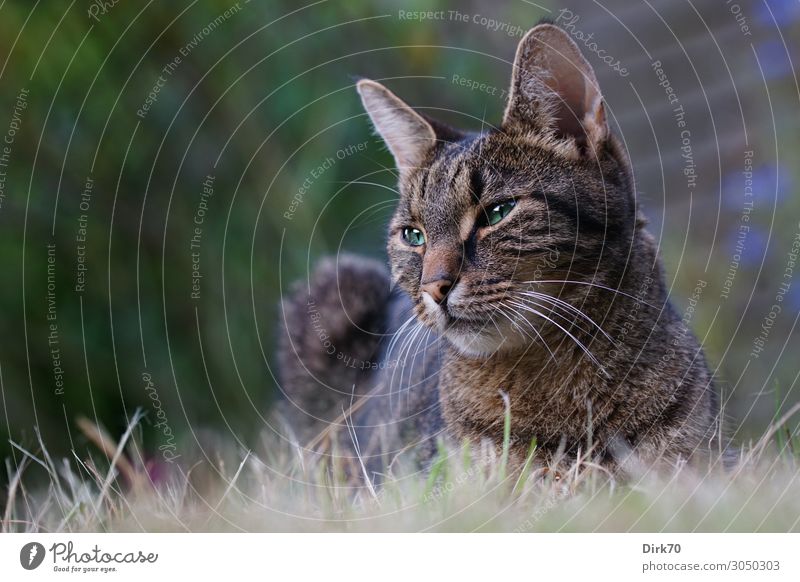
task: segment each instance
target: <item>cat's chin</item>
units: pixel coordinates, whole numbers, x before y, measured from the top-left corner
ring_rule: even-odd
[[[467,357],[476,359],[489,357],[512,350],[514,348],[510,344],[510,338],[504,337],[495,332],[487,332],[486,330],[479,332],[458,331],[451,328],[444,333],[444,337],[453,348],[461,355]]]

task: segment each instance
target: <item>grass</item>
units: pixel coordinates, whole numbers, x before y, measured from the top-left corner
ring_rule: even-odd
[[[352,478],[341,463],[309,454],[295,445],[262,442],[263,454],[220,447],[186,468],[144,460],[137,437],[138,413],[118,442],[86,419],[79,419],[78,426],[99,453],[54,462],[40,438],[35,452],[14,444],[18,465],[6,462],[9,477],[8,502],[2,512],[2,531],[78,532],[109,531],[332,531],[362,532],[383,531],[609,531],[800,532],[800,463],[797,431],[790,430],[787,424],[800,407],[796,406],[776,420],[760,441],[743,448],[739,465],[731,471],[713,465],[701,471],[686,467],[659,473],[638,471],[622,483],[584,456],[559,473],[537,466],[535,442],[521,472],[508,471],[508,430],[501,455],[486,447],[479,451],[441,447],[429,471],[422,473],[398,461],[378,484],[365,484],[360,467]],[[45,485],[30,490],[25,483],[37,473],[45,475]]]

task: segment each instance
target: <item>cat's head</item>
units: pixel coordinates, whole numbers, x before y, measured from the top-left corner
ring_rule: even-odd
[[[394,157],[398,169],[400,200],[390,226],[388,248],[394,280],[413,298],[419,319],[441,333],[463,354],[482,357],[499,350],[524,348],[544,330],[542,314],[557,322],[562,318],[576,319],[567,306],[535,295],[545,292],[569,301],[586,294],[586,286],[530,283],[534,281],[578,280],[602,284],[620,272],[629,254],[636,218],[628,161],[622,148],[608,130],[605,107],[593,70],[565,31],[551,24],[541,24],[533,28],[519,43],[514,63],[508,102],[501,126],[477,133],[461,133],[418,113],[383,86],[371,80],[361,80],[357,87],[369,116]]]

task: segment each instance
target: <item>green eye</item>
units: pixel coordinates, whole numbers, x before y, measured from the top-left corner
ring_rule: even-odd
[[[516,205],[516,201],[508,201],[496,205],[487,211],[486,215],[487,221],[489,225],[494,225],[498,223],[506,217]]]
[[[412,246],[420,246],[425,243],[425,239],[424,235],[420,229],[409,227],[405,227],[402,231],[403,238],[406,242]]]

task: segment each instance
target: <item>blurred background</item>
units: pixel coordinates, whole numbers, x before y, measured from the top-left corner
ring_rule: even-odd
[[[672,299],[697,333],[719,378],[731,433],[740,443],[759,436],[774,417],[798,401],[798,316],[800,309],[798,158],[800,151],[800,90],[794,65],[800,58],[800,4],[797,0],[709,1],[626,0],[550,2],[510,1],[266,1],[34,2],[0,1],[0,369],[0,453],[12,471],[20,456],[8,441],[35,448],[38,431],[54,456],[89,448],[74,421],[84,415],[120,435],[138,407],[146,413],[141,434],[146,449],[178,455],[214,434],[247,450],[258,433],[271,430],[265,416],[277,392],[274,351],[281,293],[306,274],[316,258],[346,250],[384,258],[384,229],[394,203],[391,157],[371,132],[352,85],[359,75],[380,79],[410,103],[455,125],[473,129],[500,121],[515,48],[523,33],[544,16],[566,27],[595,68],[613,124],[626,143],[634,165],[640,204],[663,252]]]

